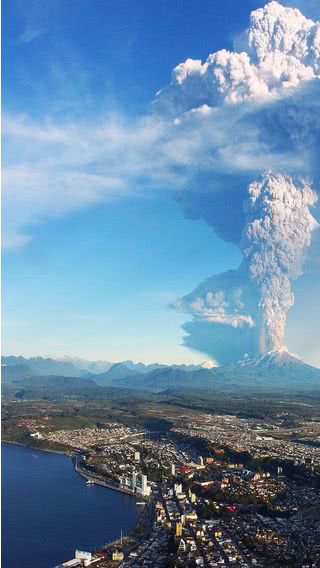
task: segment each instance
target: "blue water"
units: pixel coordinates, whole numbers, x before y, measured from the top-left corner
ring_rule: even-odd
[[[74,557],[75,549],[90,550],[120,536],[121,528],[124,534],[136,522],[139,512],[132,497],[97,486],[87,486],[85,482],[73,469],[71,460],[66,456],[33,450],[22,446],[2,443],[2,568],[51,568],[60,563]]]

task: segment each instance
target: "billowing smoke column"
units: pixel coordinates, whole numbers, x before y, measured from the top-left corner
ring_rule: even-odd
[[[318,225],[310,211],[317,201],[315,190],[305,178],[314,180],[314,188],[319,187],[320,173],[319,161],[320,119],[320,24],[304,17],[301,12],[273,1],[251,13],[249,29],[237,40],[242,52],[221,51],[209,55],[205,62],[189,59],[174,68],[171,84],[159,92],[155,105],[159,112],[172,117],[190,143],[194,158],[185,190],[177,197],[190,218],[202,218],[224,239],[238,245],[244,257],[239,269],[210,278],[176,303],[175,307],[192,315],[194,319],[183,326],[188,334],[185,344],[198,349],[206,334],[211,336],[212,350],[205,345],[204,351],[221,362],[227,362],[231,355],[216,349],[222,336],[232,344],[229,352],[256,354],[260,351],[277,350],[283,347],[288,312],[294,301],[290,282],[301,273],[305,250],[310,245],[312,232]]]
[[[309,207],[315,204],[317,197],[315,193],[307,182],[302,180],[295,182],[290,178],[281,174],[267,174],[259,181],[252,182],[249,187],[248,212],[241,243],[243,254],[248,263],[249,274],[256,284],[259,291],[259,303],[262,313],[262,322],[260,350],[263,352],[282,349],[288,311],[295,301],[291,288],[290,279],[298,276],[301,271],[304,251],[311,241],[311,234],[317,223],[309,211]]]

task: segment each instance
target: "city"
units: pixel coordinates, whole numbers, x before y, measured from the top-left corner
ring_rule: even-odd
[[[157,430],[157,415],[153,427],[149,430],[117,420],[107,421],[98,428],[62,429],[57,426],[55,415],[49,405],[46,412],[32,418],[17,420],[17,428],[26,430],[30,438],[41,444],[55,444],[71,455],[74,466],[87,484],[96,484],[133,496],[141,510],[137,523],[128,534],[119,535],[119,540],[98,550],[87,551],[84,558],[78,550],[75,558],[61,566],[80,566],[81,562],[98,567],[120,566],[124,568],[201,566],[270,567],[316,567],[320,561],[320,480],[319,419],[307,420],[304,416],[289,428],[287,411],[265,420],[179,409],[166,418],[167,431]],[[154,408],[148,411],[155,417],[156,412]],[[158,417],[164,412],[158,408]]]
[[[151,496],[147,508],[154,507],[154,518],[149,534],[145,536],[140,544],[128,542],[125,546],[108,549],[104,553],[108,563],[99,560],[93,565],[101,566],[117,565],[124,567],[181,566],[236,566],[245,568],[251,566],[301,566],[305,567],[318,566],[320,561],[320,450],[312,446],[302,446],[286,440],[273,444],[263,437],[261,424],[257,435],[256,424],[242,420],[242,435],[231,436],[231,431],[235,431],[235,417],[212,417],[204,415],[186,424],[182,417],[170,432],[170,437],[149,440],[147,434],[128,443],[117,443],[99,447],[84,459],[84,468],[88,471],[99,471],[99,476],[118,480],[120,488],[128,485],[130,476],[142,474],[146,481],[148,475]],[[240,454],[246,451],[255,460],[264,459],[267,465],[250,468],[242,463],[235,463],[228,458],[228,450]],[[197,449],[199,443],[207,445],[206,456],[199,455]],[[149,491],[136,488],[136,495],[146,497]],[[270,432],[269,423],[265,429]]]
[[[2,141],[2,246],[1,469],[2,567],[15,568],[320,568],[320,164],[320,0],[2,0]]]

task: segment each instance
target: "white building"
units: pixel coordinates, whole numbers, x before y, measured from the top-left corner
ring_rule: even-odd
[[[143,496],[149,495],[148,494],[148,482],[147,477],[146,475],[142,475],[141,478],[141,492]]]

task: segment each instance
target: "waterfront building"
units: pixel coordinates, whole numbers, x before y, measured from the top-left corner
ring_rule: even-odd
[[[122,551],[116,550],[112,552],[112,561],[122,561],[124,558],[124,553]]]
[[[75,559],[80,560],[83,565],[85,566],[91,563],[92,559],[92,554],[93,553],[80,550],[77,549],[75,552]]]
[[[133,491],[143,496],[147,496],[150,494],[151,490],[149,486],[148,485],[148,480],[147,475],[138,474],[134,472],[133,471],[131,479],[125,478],[126,477],[121,478],[120,482],[124,485],[125,485]]]
[[[142,475],[141,478],[141,492],[143,496],[149,495],[148,494],[148,483],[147,477],[146,475]]]

